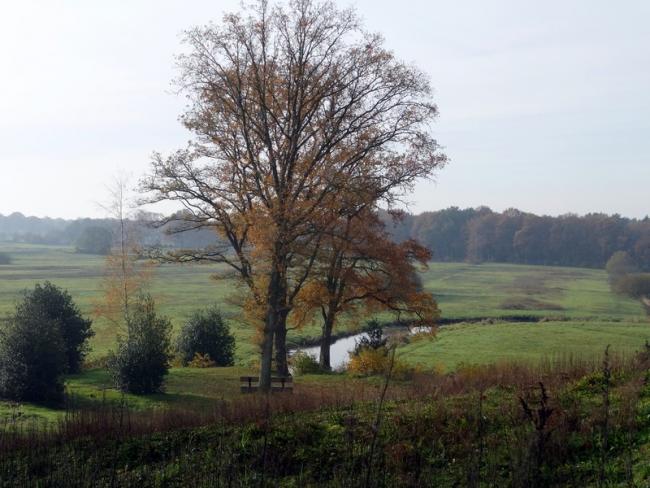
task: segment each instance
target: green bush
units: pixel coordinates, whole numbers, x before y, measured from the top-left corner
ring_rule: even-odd
[[[88,339],[94,335],[91,329],[92,321],[84,318],[68,292],[46,281],[43,285],[37,284],[33,290],[26,292],[22,303],[17,306],[17,314],[33,314],[38,310],[46,317],[54,321],[59,325],[66,355],[65,373],[78,373],[89,350]]]
[[[22,304],[0,331],[0,397],[16,401],[57,402],[61,400],[63,395],[63,382],[62,378],[66,368],[66,358],[65,343],[61,333],[61,326],[58,321],[50,317],[40,308]]]
[[[290,361],[294,375],[317,374],[323,372],[319,363],[314,356],[301,351],[300,351],[291,356]]]
[[[82,362],[88,350],[87,341],[92,336],[91,321],[83,318],[68,293],[48,282],[42,285],[37,284],[33,290],[25,292],[23,300],[17,304],[14,314],[10,317],[0,334],[0,396],[21,401],[57,401],[62,398],[63,388],[62,376],[66,373],[79,371]]]
[[[11,264],[11,259],[9,255],[5,253],[0,252],[0,265],[7,265]]]
[[[127,333],[125,337],[119,337],[116,351],[110,353],[107,362],[107,366],[117,388],[124,392],[140,394],[148,394],[162,391],[163,379],[168,372],[170,357],[170,340],[171,324],[168,318],[156,316],[154,300],[149,295],[143,295],[132,305],[127,318]]]
[[[629,296],[635,298],[650,297],[650,273],[637,273],[633,274],[630,274],[618,279],[615,285],[615,291]]]
[[[623,295],[638,299],[650,297],[650,273],[635,273],[616,277],[616,278],[611,281],[611,287],[614,292]]]
[[[235,340],[230,331],[228,324],[223,318],[217,307],[207,309],[194,312],[183,326],[178,336],[176,346],[177,352],[182,364],[186,366],[195,358],[196,354],[209,357],[216,366],[230,366],[234,364],[234,356]]]

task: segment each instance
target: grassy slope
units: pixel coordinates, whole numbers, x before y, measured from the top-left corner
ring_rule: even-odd
[[[100,369],[89,370],[77,375],[69,376],[66,380],[69,406],[85,408],[124,404],[132,411],[148,411],[152,409],[168,409],[194,411],[209,414],[215,406],[215,402],[232,400],[241,396],[239,376],[253,374],[249,368],[237,367],[197,369],[189,368],[171,368],[165,382],[165,393],[142,396],[121,393],[112,388],[111,379],[106,370]],[[65,414],[64,408],[50,408],[43,406],[28,404],[12,404],[0,401],[0,432],[5,421],[30,426],[34,421],[39,424],[54,422],[62,419]],[[339,388],[350,388],[358,391],[378,388],[381,382],[381,378],[356,378],[345,375],[317,375],[301,376],[294,386],[294,391],[297,396],[306,391],[320,391],[321,387],[335,386]]]
[[[602,354],[607,345],[611,345],[612,353],[628,354],[638,351],[646,339],[650,339],[650,326],[646,323],[605,322],[595,321],[568,321],[566,322],[472,324],[460,324],[447,327],[433,340],[423,340],[414,342],[399,348],[399,357],[409,363],[429,367],[433,365],[445,371],[451,370],[462,364],[483,364],[506,360],[535,360],[545,356],[577,356],[582,357]]]

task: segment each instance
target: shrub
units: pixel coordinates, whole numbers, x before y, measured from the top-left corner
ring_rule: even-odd
[[[387,372],[390,362],[387,348],[379,348],[375,349],[371,348],[362,348],[357,352],[351,354],[350,361],[348,367],[348,371],[353,374],[360,376],[368,376],[382,374]]]
[[[630,274],[620,278],[614,283],[614,290],[619,293],[635,298],[650,297],[650,273],[637,273],[635,274]]]
[[[614,281],[618,278],[637,271],[636,264],[626,251],[616,251],[610,258],[606,264],[605,268],[609,276],[610,282]]]
[[[0,265],[7,265],[11,264],[11,258],[8,254],[0,252]]]
[[[54,321],[59,325],[65,349],[65,373],[75,373],[79,371],[82,363],[89,349],[88,340],[95,333],[91,330],[92,320],[83,318],[78,308],[67,291],[63,290],[49,282],[45,282],[42,286],[38,283],[32,291],[26,292],[22,303],[17,306],[17,313],[21,315],[29,315],[41,313],[46,317]]]
[[[170,357],[170,340],[171,324],[168,318],[156,316],[154,300],[149,295],[142,295],[132,306],[127,318],[127,332],[126,337],[118,337],[117,351],[110,353],[107,362],[108,368],[117,388],[124,392],[140,394],[147,394],[161,391],[164,377],[168,372]]]
[[[385,348],[387,342],[387,338],[383,337],[383,330],[377,321],[373,320],[368,323],[369,329],[367,332],[367,336],[363,336],[355,343],[355,347],[351,354],[354,356],[358,355],[363,349],[373,349],[375,350]]]
[[[301,351],[299,351],[290,357],[290,362],[293,369],[293,373],[297,375],[314,374],[322,373],[323,372],[318,362],[314,356]]]
[[[188,367],[195,368],[208,368],[215,367],[216,363],[207,354],[203,355],[197,352],[192,360],[187,365]]]
[[[63,390],[62,377],[66,368],[66,358],[65,343],[61,333],[61,326],[56,320],[50,317],[41,309],[34,309],[24,306],[18,308],[15,314],[0,331],[0,397],[17,401],[56,402],[62,400]]]
[[[194,312],[183,326],[177,340],[176,349],[183,365],[187,365],[194,359],[196,354],[209,357],[216,366],[230,366],[234,364],[234,355],[235,339],[231,334],[228,324],[224,320],[220,312],[216,307]]]
[[[357,354],[351,354],[348,366],[348,372],[357,376],[365,376],[386,375],[390,372],[392,378],[403,380],[410,378],[417,370],[406,363],[396,358],[393,361],[391,370],[391,355],[389,351],[386,347],[381,347],[376,349],[370,348],[361,349]]]

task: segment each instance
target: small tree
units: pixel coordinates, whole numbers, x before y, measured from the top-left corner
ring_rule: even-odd
[[[56,402],[61,400],[63,393],[63,384],[62,377],[66,368],[66,358],[65,343],[61,333],[61,324],[46,314],[44,310],[27,302],[18,307],[15,314],[0,331],[0,397],[17,401]]]
[[[24,300],[17,308],[17,315],[22,316],[33,316],[38,312],[58,324],[65,349],[65,373],[78,373],[89,348],[87,340],[95,334],[91,329],[92,321],[84,318],[68,292],[47,281],[43,285],[37,284],[33,290],[25,293]]]
[[[634,262],[627,252],[623,251],[616,251],[610,258],[606,264],[606,270],[609,276],[610,282],[614,282],[619,279],[631,273],[637,272],[637,268]]]
[[[406,315],[414,326],[433,327],[439,315],[437,303],[431,294],[423,290],[418,270],[426,267],[431,255],[430,251],[412,240],[394,243],[376,212],[367,210],[352,218],[341,220],[328,236],[324,237],[310,277],[297,298],[291,322],[299,326],[319,313],[323,319],[320,360],[321,369],[330,369],[330,350],[333,330],[340,316],[345,314],[351,319],[384,311],[392,312],[399,321],[402,314]]]
[[[140,394],[147,394],[161,391],[164,377],[168,372],[170,358],[170,342],[171,322],[165,317],[156,316],[154,300],[148,295],[141,295],[137,300],[133,302],[126,319],[127,331],[126,337],[118,337],[117,351],[109,353],[108,368],[117,388],[125,392]]]
[[[218,366],[230,366],[234,364],[234,354],[235,340],[231,333],[228,324],[224,321],[220,312],[215,306],[208,309],[194,312],[181,329],[177,342],[177,351],[183,364],[186,365],[191,362],[197,353],[203,356],[207,355]]]
[[[110,253],[113,241],[113,236],[110,230],[100,226],[92,226],[84,229],[80,235],[76,242],[76,252],[80,253],[91,254],[106,255]]]
[[[107,254],[105,269],[105,275],[101,285],[102,292],[99,300],[95,302],[95,315],[104,317],[120,327],[124,326],[129,312],[130,302],[144,292],[151,277],[151,266],[147,262],[140,259],[139,252],[139,246],[135,223],[131,218],[135,209],[130,203],[128,179],[125,175],[117,176],[108,188],[110,195],[110,200],[104,208],[117,225],[113,233],[115,237],[115,247]]]

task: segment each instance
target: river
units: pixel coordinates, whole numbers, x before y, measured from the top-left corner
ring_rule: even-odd
[[[330,362],[333,370],[340,370],[345,368],[349,361],[349,354],[354,348],[357,341],[364,337],[368,337],[367,333],[364,332],[350,336],[341,338],[332,343],[330,347]],[[423,332],[422,328],[417,327],[409,330],[403,327],[387,327],[383,329],[384,337],[390,337],[399,333],[403,333],[408,330],[412,334]],[[320,345],[314,346],[297,348],[289,352],[291,355],[297,352],[303,352],[312,356],[318,361],[320,356]]]

